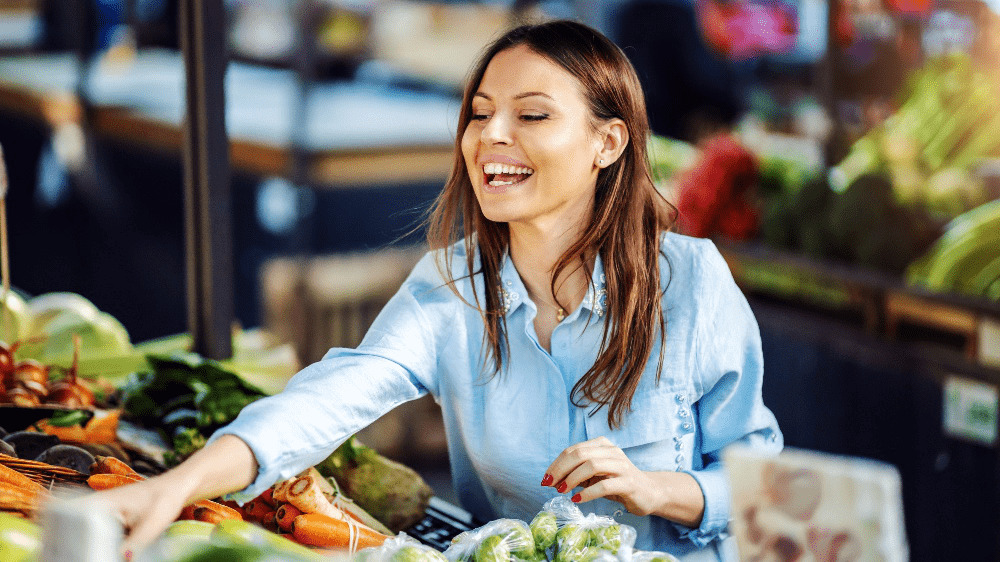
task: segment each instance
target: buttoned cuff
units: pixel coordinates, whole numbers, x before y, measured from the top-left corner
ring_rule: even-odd
[[[692,528],[678,524],[674,524],[680,535],[680,538],[689,540],[698,547],[703,547],[715,540],[728,536],[727,529],[730,511],[730,498],[729,485],[720,465],[716,464],[703,470],[684,471],[696,480],[702,491],[705,504],[703,516],[700,526],[696,528]]]

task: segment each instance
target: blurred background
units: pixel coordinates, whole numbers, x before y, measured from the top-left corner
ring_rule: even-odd
[[[758,315],[767,367],[764,393],[791,446],[879,459],[900,469],[912,559],[1000,560],[1000,456],[997,449],[997,388],[1000,378],[1000,4],[997,0],[625,0],[436,2],[353,0],[227,0],[225,6],[225,121],[230,147],[232,245],[234,328],[260,328],[270,341],[288,345],[297,364],[315,361],[331,346],[353,346],[422,253],[421,219],[450,171],[461,83],[483,45],[513,24],[559,17],[575,18],[601,30],[623,47],[643,80],[654,137],[650,142],[654,176],[665,195],[681,209],[679,231],[715,239]],[[11,283],[23,299],[51,292],[76,292],[111,317],[129,345],[186,332],[183,175],[184,63],[179,47],[178,0],[0,0],[0,134],[9,180],[7,200]],[[440,496],[452,498],[443,434],[435,404],[428,399],[403,406],[361,434],[363,442],[422,471]]]

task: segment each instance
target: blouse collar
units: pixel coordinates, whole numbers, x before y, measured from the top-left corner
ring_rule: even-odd
[[[525,304],[535,310],[535,305],[528,297],[528,293],[507,251],[504,255],[500,275],[500,297],[504,315],[508,316]],[[566,318],[571,321],[585,308],[601,319],[606,311],[606,282],[602,260],[599,253],[595,259],[591,283],[581,305]]]

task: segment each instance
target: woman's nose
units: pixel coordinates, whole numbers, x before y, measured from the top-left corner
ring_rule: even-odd
[[[512,133],[510,129],[508,121],[505,117],[499,115],[495,115],[488,120],[482,131],[482,140],[485,144],[494,145],[500,144],[503,145],[512,143]]]

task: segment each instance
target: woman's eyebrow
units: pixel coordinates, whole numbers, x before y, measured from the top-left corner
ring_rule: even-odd
[[[530,91],[528,92],[524,92],[516,95],[513,99],[520,99],[537,96],[544,97],[554,101],[554,98],[543,92],[537,91]],[[487,94],[483,92],[479,91],[474,94],[473,98],[482,98],[488,101],[492,101],[492,98]]]

